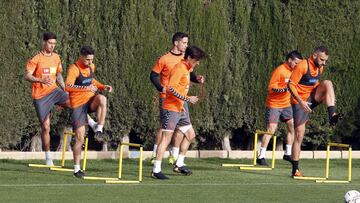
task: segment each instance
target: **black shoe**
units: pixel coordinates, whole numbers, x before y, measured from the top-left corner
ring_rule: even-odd
[[[176,165],[174,165],[173,171],[179,173],[183,174],[188,176],[192,174],[192,171],[184,165],[184,166],[179,167]]]
[[[79,171],[73,174],[74,176],[78,178],[83,179],[85,175],[83,171],[79,170]]]
[[[335,126],[339,121],[343,119],[343,114],[341,113],[337,113],[335,114],[330,118],[329,123],[331,126]]]
[[[155,178],[156,179],[163,180],[170,179],[166,176],[165,176],[161,171],[157,173],[151,172],[151,177]]]
[[[267,162],[266,162],[265,158],[260,158],[262,159],[257,158],[256,163],[259,165],[264,166],[268,166]]]
[[[283,155],[283,160],[287,161],[291,163],[292,161],[291,156],[289,155]]]
[[[105,134],[104,132],[100,131],[96,131],[94,137],[96,141],[101,142],[108,141],[109,139]]]

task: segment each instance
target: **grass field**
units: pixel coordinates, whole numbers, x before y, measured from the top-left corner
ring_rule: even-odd
[[[345,192],[352,189],[360,190],[360,173],[359,175],[360,160],[353,160],[353,181],[349,184],[321,184],[310,181],[293,180],[290,176],[291,167],[288,162],[277,160],[275,171],[254,171],[242,172],[235,168],[222,168],[220,163],[250,163],[252,160],[234,160],[213,158],[211,159],[186,159],[186,163],[193,171],[193,176],[183,176],[173,173],[170,165],[163,165],[163,172],[171,178],[165,181],[155,180],[150,177],[151,165],[145,160],[143,171],[143,182],[139,184],[128,185],[113,185],[105,184],[101,181],[95,181],[81,180],[74,178],[70,172],[55,172],[44,169],[31,168],[27,167],[27,163],[43,163],[39,161],[28,161],[0,160],[0,202],[91,202],[215,202],[272,202],[276,203],[285,202],[328,203],[332,202],[337,203],[342,202]],[[96,176],[117,176],[117,160],[89,160],[87,175]],[[305,175],[312,176],[324,176],[325,160],[302,160],[300,165]],[[346,179],[347,173],[347,160],[331,160],[330,173],[330,178]],[[138,164],[136,160],[124,160],[124,179],[136,179]]]

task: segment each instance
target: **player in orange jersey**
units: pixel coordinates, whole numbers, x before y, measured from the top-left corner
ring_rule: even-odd
[[[334,125],[342,118],[342,114],[336,112],[335,101],[335,95],[333,85],[330,80],[325,80],[320,82],[320,78],[329,56],[329,51],[327,47],[323,46],[318,46],[314,51],[311,57],[298,63],[294,69],[290,78],[288,85],[292,97],[291,101],[294,115],[294,120],[295,134],[292,152],[292,176],[303,176],[299,169],[299,161],[302,141],[305,133],[306,124],[309,119],[309,115],[318,104],[323,103],[327,106],[329,121],[330,125]]]
[[[105,123],[105,119],[107,110],[107,100],[105,96],[97,93],[98,90],[103,90],[112,92],[112,87],[108,85],[104,85],[94,79],[95,66],[93,63],[95,51],[89,46],[83,46],[80,51],[80,58],[73,64],[69,68],[66,80],[66,89],[69,93],[72,112],[72,123],[76,136],[76,141],[73,148],[74,166],[74,177],[83,178],[84,174],[80,169],[81,149],[84,141],[85,131],[85,126],[87,123],[88,118],[87,113],[96,112],[97,120],[98,122],[96,126],[95,133],[95,137],[101,137],[103,133],[103,127]]]
[[[33,102],[41,127],[41,131],[42,147],[45,152],[45,159],[46,165],[53,166],[52,156],[50,150],[50,113],[54,105],[58,105],[64,107],[70,107],[68,94],[64,91],[65,87],[62,75],[62,66],[60,56],[54,52],[56,44],[56,35],[51,32],[46,32],[43,34],[42,49],[37,54],[27,61],[24,79],[32,83],[32,94]]]
[[[199,65],[201,60],[207,57],[207,54],[199,48],[195,46],[191,46],[186,49],[184,59],[173,68],[170,73],[169,82],[166,91],[166,96],[162,107],[165,111],[161,121],[162,125],[162,134],[161,141],[157,149],[156,158],[151,176],[158,179],[168,179],[161,171],[161,162],[165,151],[171,140],[174,131],[177,127],[188,141],[189,142],[181,142],[180,151],[181,151],[175,166],[180,173],[187,175],[191,175],[192,171],[185,166],[184,161],[185,155],[191,142],[195,138],[195,133],[190,120],[189,112],[187,102],[194,104],[198,101],[198,96],[187,96],[190,85],[190,72],[192,72],[195,67]]]
[[[265,116],[266,126],[267,132],[275,133],[278,125],[279,120],[286,123],[287,127],[286,145],[286,149],[283,158],[284,160],[291,161],[291,155],[292,145],[294,137],[293,114],[290,101],[291,96],[287,89],[287,85],[292,71],[296,64],[299,63],[302,58],[301,54],[297,50],[289,52],[286,57],[286,61],[281,65],[276,68],[272,73],[268,88],[269,93],[266,102],[266,112]],[[259,155],[257,159],[257,164],[262,165],[268,165],[265,160],[266,151],[271,135],[267,135],[265,134],[262,139]]]
[[[178,32],[173,35],[172,40],[173,46],[171,50],[167,52],[158,59],[155,64],[151,72],[150,77],[151,81],[155,87],[159,92],[159,100],[160,120],[164,115],[164,110],[162,107],[163,101],[166,96],[166,88],[168,84],[169,80],[169,76],[171,71],[175,65],[181,61],[184,57],[184,53],[188,45],[188,35],[182,32]],[[181,133],[176,130],[174,134],[173,142],[173,146],[168,161],[170,164],[174,164],[178,157],[180,145],[184,138],[182,133]],[[157,148],[160,143],[161,139],[161,127],[157,130],[153,152],[151,162],[153,163],[155,159]],[[198,83],[204,83],[204,77],[200,75],[198,76],[192,71],[190,75],[191,82]]]

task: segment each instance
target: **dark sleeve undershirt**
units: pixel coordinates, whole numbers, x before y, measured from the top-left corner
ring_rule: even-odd
[[[159,92],[162,92],[163,88],[159,80],[159,74],[153,71],[150,73],[150,79],[153,84]]]

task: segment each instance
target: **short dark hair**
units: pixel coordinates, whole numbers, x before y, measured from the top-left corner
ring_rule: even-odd
[[[50,39],[56,39],[57,38],[55,34],[51,32],[47,32],[43,33],[43,39],[44,41],[48,41]]]
[[[185,51],[185,55],[184,58],[186,59],[190,56],[192,59],[201,60],[207,57],[208,57],[207,53],[198,47],[196,46],[191,46],[187,47]]]
[[[93,55],[95,54],[95,52],[91,46],[86,45],[84,46],[80,49],[80,55],[84,56]]]
[[[321,45],[317,47],[316,47],[314,51],[314,53],[319,52],[326,53],[324,54],[329,55],[329,50],[326,46],[322,45]]]
[[[186,37],[188,38],[188,35],[186,33],[180,32],[178,32],[174,34],[172,38],[172,42],[174,45],[175,41],[178,41]]]
[[[297,59],[295,58],[299,59],[303,59],[303,58],[300,52],[296,50],[294,50],[290,52],[286,55],[286,60],[290,59],[291,58],[293,60]]]

